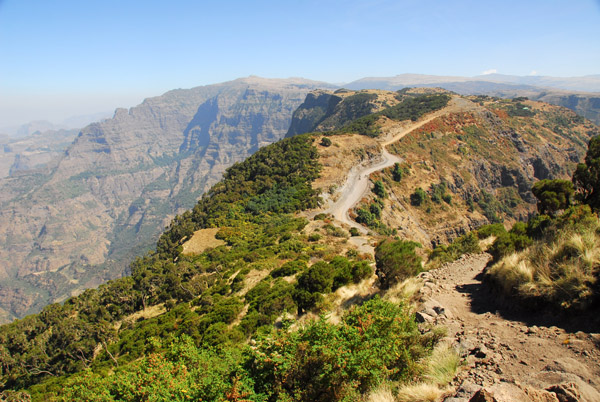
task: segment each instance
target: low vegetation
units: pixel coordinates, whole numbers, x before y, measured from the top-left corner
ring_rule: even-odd
[[[422,246],[419,243],[402,240],[390,241],[388,240],[378,245],[375,250],[376,272],[382,289],[387,289],[403,280],[416,275],[422,271],[422,260],[415,252],[415,248]]]

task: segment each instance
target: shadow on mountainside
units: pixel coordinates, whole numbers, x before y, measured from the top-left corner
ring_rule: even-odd
[[[521,322],[528,326],[539,326],[548,327],[555,326],[571,333],[582,331],[590,333],[600,333],[600,317],[598,305],[586,312],[560,312],[553,309],[545,309],[541,306],[529,308],[519,304],[514,300],[509,299],[502,295],[485,279],[485,270],[476,276],[477,283],[456,285],[456,290],[460,293],[466,294],[470,300],[471,311],[476,314],[490,313],[499,315],[505,320]]]

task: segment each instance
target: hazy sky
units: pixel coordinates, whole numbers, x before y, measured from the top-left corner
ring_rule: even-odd
[[[120,106],[128,107],[140,103],[144,97],[158,95],[170,89],[185,88],[226,81],[244,76],[285,77],[297,76],[336,83],[347,82],[367,76],[391,76],[403,73],[474,76],[493,69],[502,74],[527,75],[576,76],[600,73],[600,0],[477,0],[380,0],[364,1],[342,0],[205,1],[151,0],[0,0],[0,127],[23,123],[35,119],[58,121],[70,116],[112,110]]]

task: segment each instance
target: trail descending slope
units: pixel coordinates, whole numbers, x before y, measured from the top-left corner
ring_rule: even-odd
[[[448,328],[448,338],[466,357],[466,368],[456,380],[457,393],[446,401],[467,401],[481,386],[493,394],[497,401],[559,401],[573,399],[556,399],[559,392],[572,393],[580,401],[600,401],[600,351],[597,346],[600,339],[600,334],[582,332],[571,323],[560,328],[553,325],[561,325],[555,317],[523,315],[503,311],[496,298],[481,280],[483,270],[490,257],[486,254],[465,256],[457,261],[421,275],[425,282],[421,292],[422,305],[417,317],[422,322],[442,325]]]

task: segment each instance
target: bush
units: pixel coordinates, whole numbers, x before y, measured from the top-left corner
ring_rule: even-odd
[[[415,190],[410,196],[410,201],[411,205],[415,206],[419,206],[423,204],[425,202],[427,195],[423,189],[419,187],[415,189]]]
[[[386,289],[407,278],[415,275],[422,271],[422,266],[421,259],[414,251],[416,247],[422,247],[419,243],[409,241],[399,240],[397,241],[385,241],[377,246],[375,250],[376,269],[376,273],[379,279],[381,288]]]
[[[481,252],[479,245],[479,240],[475,232],[470,232],[455,239],[453,243],[448,246],[440,245],[433,250],[429,257],[430,262],[436,261],[436,264],[441,264],[454,261],[461,257],[462,255],[470,253],[477,253]]]
[[[553,214],[557,211],[567,209],[571,204],[571,199],[574,193],[573,183],[571,181],[558,179],[554,180],[544,179],[546,180],[541,180],[534,184],[532,191],[534,195],[538,200],[538,209],[540,213],[544,214],[548,213]]]
[[[492,256],[494,262],[498,262],[501,258],[517,251],[523,250],[532,244],[532,240],[527,233],[527,225],[522,222],[516,222],[509,232],[500,233],[488,251]]]
[[[359,236],[360,234],[359,230],[355,227],[351,227],[349,231],[351,236]]]
[[[320,143],[322,146],[327,147],[331,146],[332,144],[332,143],[331,139],[327,138],[328,137],[323,137]]]
[[[295,261],[291,261],[284,263],[281,267],[277,268],[270,273],[271,277],[275,278],[280,277],[290,276],[298,272],[304,271],[307,267],[306,262],[297,260]]]
[[[395,163],[392,169],[392,177],[394,181],[399,182],[402,180],[403,174],[403,169],[402,169],[400,164],[399,163]]]
[[[308,241],[312,242],[316,242],[320,240],[323,237],[318,233],[313,233],[308,236]]]
[[[373,272],[371,265],[366,261],[360,261],[353,264],[351,272],[352,276],[352,280],[354,283],[358,283],[362,280],[367,278],[371,276]]]
[[[520,252],[508,253],[493,265],[488,272],[487,277],[509,296],[514,297],[529,307],[536,307],[545,309],[549,306],[562,310],[580,310],[593,308],[595,302],[600,301],[600,290],[597,284],[600,276],[600,222],[596,216],[589,220],[584,213],[581,217],[586,224],[572,220],[572,216],[556,219],[546,230],[542,239],[528,244],[528,248]],[[522,227],[510,234],[522,238]]]
[[[252,352],[251,359],[245,367],[255,381],[255,392],[270,395],[272,400],[303,401],[361,400],[361,395],[384,381],[408,381],[417,374],[418,360],[426,355],[435,341],[420,336],[418,329],[409,312],[403,305],[399,306],[376,297],[345,314],[340,325],[330,324],[323,318],[297,331],[280,331],[274,338],[262,342]]]
[[[380,198],[382,199],[387,197],[387,193],[381,180],[377,180],[374,184],[373,192]]]
[[[507,232],[503,224],[501,223],[496,223],[492,224],[484,225],[477,229],[476,233],[479,239],[482,240],[487,238],[493,236],[497,237]]]

